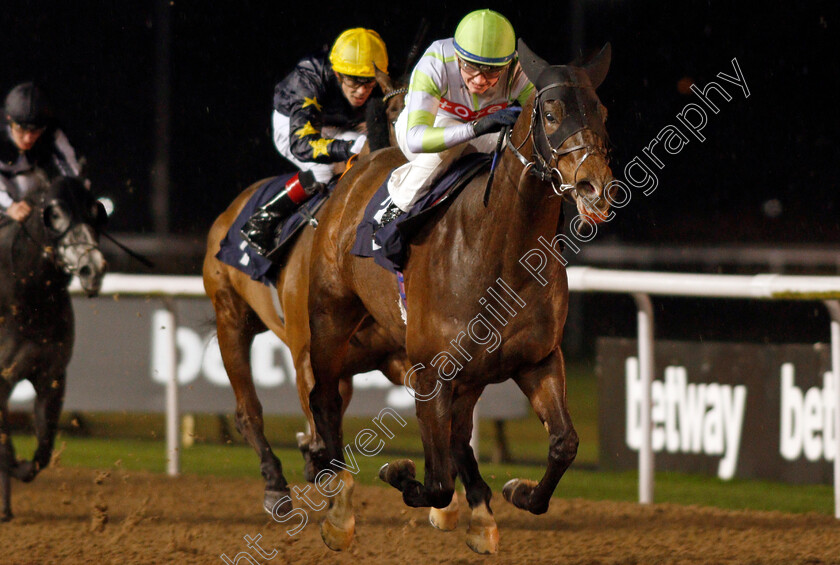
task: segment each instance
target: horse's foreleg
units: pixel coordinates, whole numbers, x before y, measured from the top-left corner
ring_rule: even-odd
[[[304,477],[307,482],[313,482],[318,473],[324,469],[322,461],[316,461],[312,456],[312,451],[322,453],[325,448],[323,438],[317,433],[317,429],[309,403],[313,382],[311,366],[307,360],[305,369],[297,369],[297,388],[300,401],[308,424],[306,432],[298,432],[296,436],[298,446],[304,459]],[[342,402],[341,413],[343,418],[352,397],[353,389],[352,376],[339,380],[339,392]]]
[[[10,426],[8,420],[8,398],[11,392],[10,388],[5,383],[0,382],[0,427],[0,496],[2,496],[2,509],[0,509],[0,521],[10,521],[13,517],[11,506],[11,473],[15,465],[16,461],[15,455],[10,433]]]
[[[260,459],[261,474],[266,482],[264,497],[264,507],[267,512],[282,515],[292,511],[292,506],[289,488],[283,473],[280,461],[273,452],[264,434],[264,425],[262,411],[253,380],[250,362],[250,351],[255,335],[264,329],[253,312],[242,299],[232,291],[220,290],[212,297],[217,319],[217,335],[223,362],[236,398],[235,420],[238,431],[257,453]],[[281,504],[280,508],[274,509],[277,503]]]
[[[315,431],[323,441],[323,448],[310,447],[310,455],[316,468],[338,472],[338,477],[345,477],[341,483],[335,478],[325,487],[325,491],[330,492],[330,509],[321,526],[322,539],[329,548],[337,551],[346,549],[352,541],[355,529],[352,507],[353,477],[341,467],[345,462],[342,446],[342,416],[350,395],[344,400],[341,393],[342,370],[350,339],[365,315],[356,298],[330,296],[325,292],[310,295],[310,331],[312,338],[310,353],[314,383],[309,398],[309,405],[315,425]],[[343,485],[338,493],[333,490],[339,484]]]
[[[414,388],[416,396],[416,410],[420,432],[424,447],[425,465],[425,476],[422,484],[415,479],[415,465],[410,459],[400,460],[384,465],[379,472],[380,478],[402,492],[404,502],[411,507],[426,507],[445,508],[451,503],[454,492],[454,479],[451,471],[450,448],[450,441],[452,417],[452,388],[451,383],[438,380],[433,376]]]
[[[37,394],[35,402],[35,427],[37,439],[37,447],[31,461],[25,461],[18,464],[14,472],[14,476],[24,482],[31,482],[39,472],[49,465],[52,454],[64,397],[66,374],[62,374],[61,376],[48,382],[37,383],[36,388]]]
[[[525,372],[515,379],[518,385],[528,398],[534,410],[548,431],[550,441],[547,470],[539,483],[514,478],[504,486],[503,492],[505,499],[518,507],[539,515],[547,511],[550,499],[560,479],[576,457],[579,440],[567,408],[565,371],[562,354],[558,346],[552,354],[536,366]]]
[[[473,430],[473,421],[472,417],[475,405],[483,389],[481,386],[457,397],[453,403],[453,420],[451,445],[453,462],[465,488],[467,500],[471,510],[470,521],[467,532],[467,545],[474,551],[481,554],[492,554],[498,550],[499,534],[490,505],[492,491],[480,474],[477,461],[470,443]]]

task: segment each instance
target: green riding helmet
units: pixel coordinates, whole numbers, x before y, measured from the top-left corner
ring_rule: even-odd
[[[461,58],[469,62],[480,65],[501,66],[505,65],[513,59],[515,54],[515,36],[513,28],[509,20],[499,13],[488,9],[473,11],[463,18],[457,27],[454,37],[455,50]]]

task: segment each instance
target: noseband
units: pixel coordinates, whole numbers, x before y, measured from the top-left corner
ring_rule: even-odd
[[[558,100],[570,91],[566,89],[592,89],[592,87],[568,81],[552,83],[540,89],[535,96],[528,134],[518,146],[514,145],[510,137],[510,129],[506,132],[505,142],[519,161],[525,166],[526,170],[544,182],[550,182],[553,190],[560,197],[574,190],[577,182],[577,175],[583,163],[594,153],[609,159],[605,144],[598,145],[586,143],[560,150],[564,143],[572,136],[584,130],[590,130],[600,141],[605,135],[604,123],[581,110],[575,114],[566,116],[561,122],[559,128],[550,135],[546,133],[542,123],[542,112],[543,96],[549,91],[559,91]],[[582,149],[586,152],[575,169],[572,183],[567,183],[558,167],[560,158]],[[533,142],[533,160],[529,160],[521,154],[521,149],[529,139]],[[575,102],[580,106],[584,106],[579,97],[575,91]]]

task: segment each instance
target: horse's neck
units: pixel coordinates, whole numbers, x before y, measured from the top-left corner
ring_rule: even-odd
[[[479,230],[480,241],[495,241],[499,252],[486,254],[481,264],[497,272],[504,272],[531,282],[535,280],[521,264],[520,259],[536,248],[542,248],[541,241],[551,242],[557,231],[562,211],[562,198],[555,195],[549,184],[541,181],[530,173],[523,174],[524,168],[510,149],[506,149],[498,164],[487,207],[482,203],[488,175],[483,175],[472,185],[468,201],[464,203],[470,209],[468,224],[462,229]],[[558,262],[551,261],[546,267],[546,274],[555,274],[563,266]],[[524,156],[530,157],[532,144],[528,141],[520,148]],[[527,127],[525,132],[516,132],[520,141],[527,133]]]
[[[13,223],[3,226],[0,230],[0,263],[4,272],[11,274],[21,283],[26,284],[34,278],[47,277],[51,281],[57,281],[61,280],[60,273],[47,253],[50,244],[41,243],[44,237],[43,230],[35,216],[41,211],[34,209],[31,215],[23,224]]]

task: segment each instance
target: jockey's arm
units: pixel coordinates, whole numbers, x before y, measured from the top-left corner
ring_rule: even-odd
[[[19,222],[25,220],[31,212],[31,207],[26,201],[15,201],[12,195],[8,190],[13,189],[12,182],[3,175],[0,175],[0,217],[4,215]]]
[[[32,210],[31,206],[26,201],[17,201],[19,202],[14,202],[5,210],[5,214],[14,220],[19,222],[23,222],[31,214]]]
[[[354,142],[326,137],[321,132],[323,122],[320,101],[324,99],[325,86],[320,76],[309,70],[298,67],[297,72],[297,83],[293,86],[297,97],[290,106],[289,123],[290,152],[301,161],[323,163],[333,163],[347,160],[353,153]]]
[[[82,168],[78,160],[74,149],[70,143],[67,137],[61,129],[55,129],[53,145],[53,162],[62,176],[80,176],[82,172]]]
[[[449,87],[445,82],[440,59],[433,56],[424,56],[413,72],[406,99],[406,109],[408,113],[406,142],[409,150],[414,153],[425,153],[440,152],[476,137],[476,132],[471,122],[441,127],[434,126],[441,99]],[[511,83],[512,98],[518,101],[520,106],[524,106],[534,89],[533,85],[525,76],[519,65],[515,64],[513,68]]]
[[[406,97],[407,121],[406,143],[411,153],[434,153],[443,151],[475,137],[471,124],[467,122],[438,128],[434,125],[444,89],[442,75],[434,65],[425,65],[425,57],[413,72]]]

